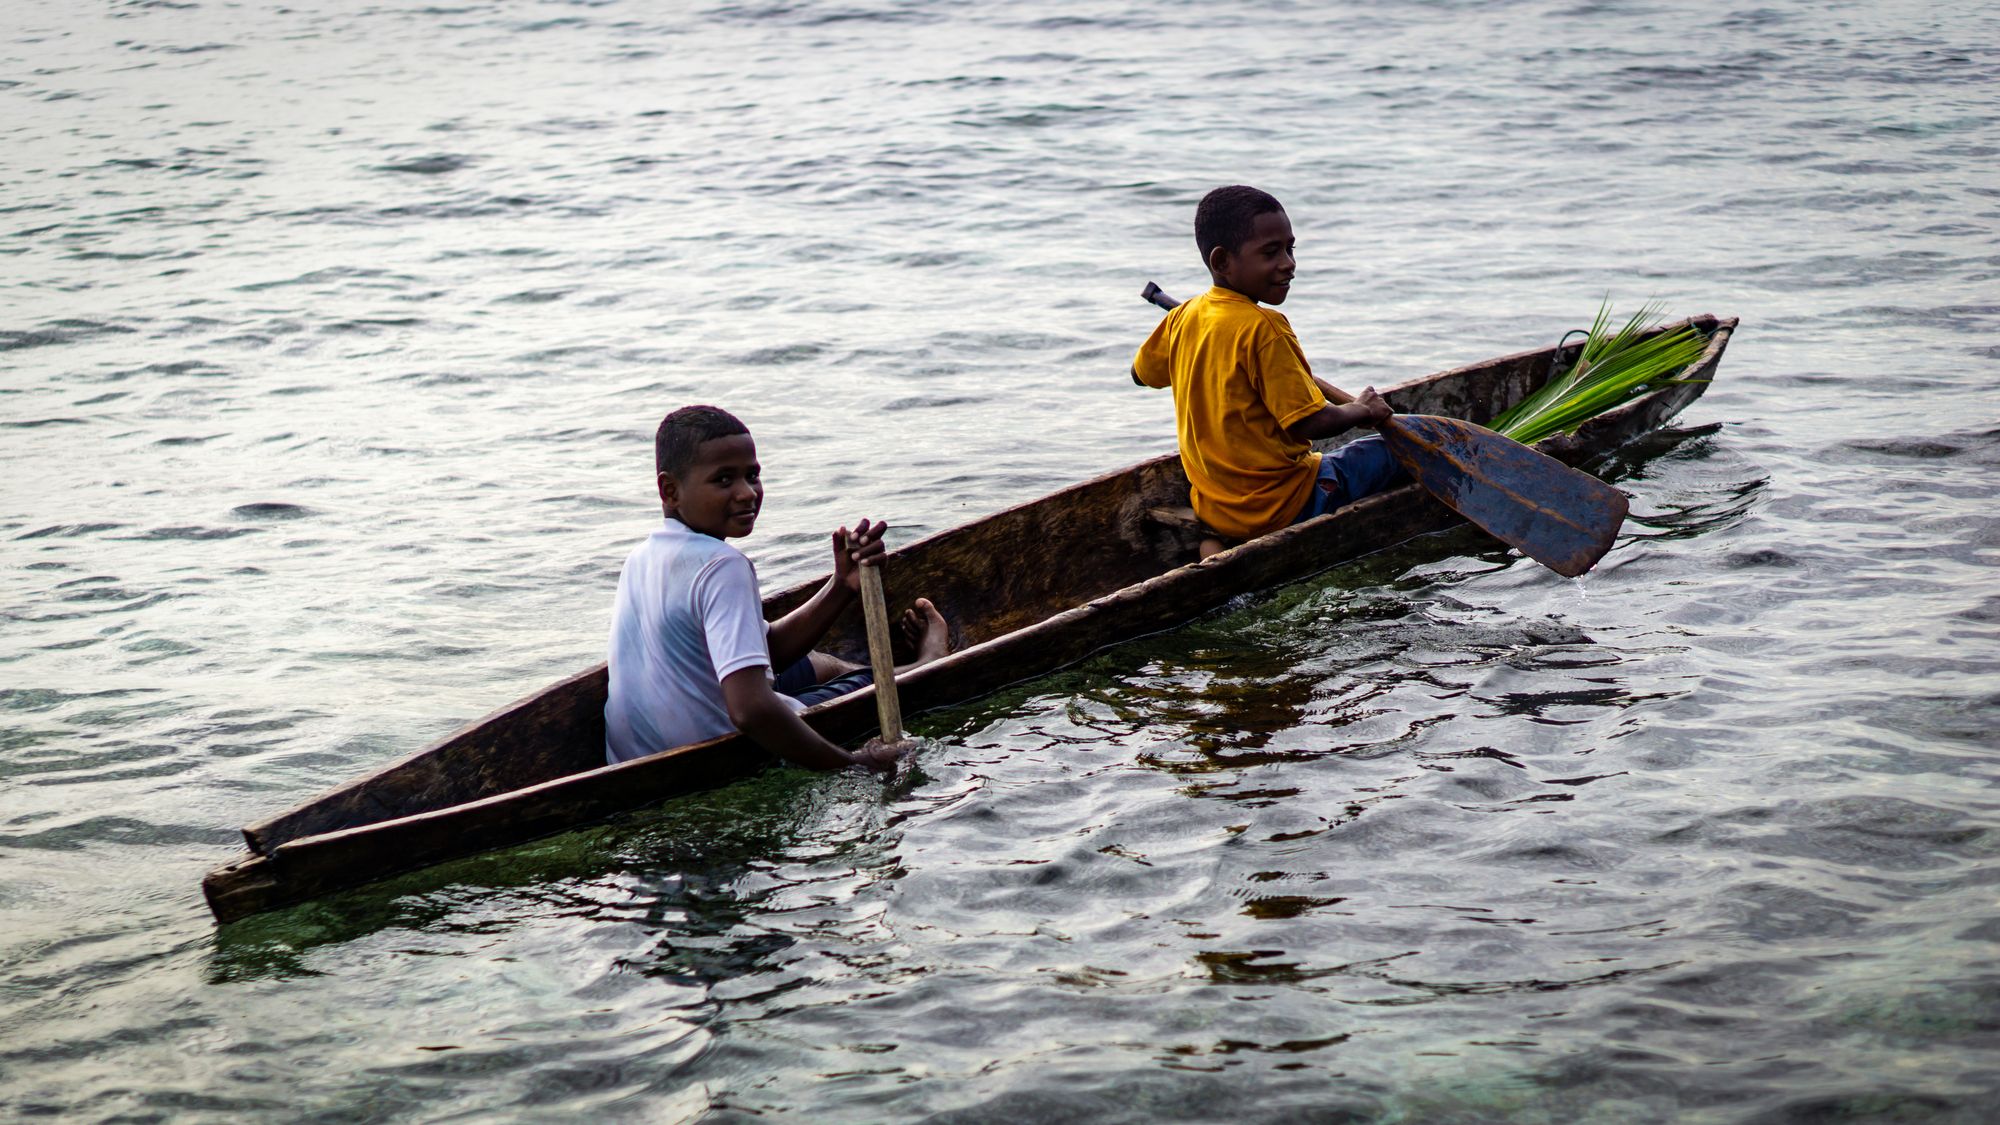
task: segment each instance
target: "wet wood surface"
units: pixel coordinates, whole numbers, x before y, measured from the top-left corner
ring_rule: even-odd
[[[1486,532],[1567,578],[1588,571],[1611,547],[1629,509],[1627,498],[1612,486],[1533,449],[1467,421],[1414,413],[1390,418],[1379,427],[1394,458],[1425,491]]]

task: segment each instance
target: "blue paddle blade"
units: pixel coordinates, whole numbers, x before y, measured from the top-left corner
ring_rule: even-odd
[[[1609,550],[1630,507],[1627,498],[1618,490],[1592,476],[1474,423],[1438,416],[1398,414],[1378,427],[1390,450],[1413,479],[1444,504],[1490,534],[1560,574],[1570,578],[1586,572]]]

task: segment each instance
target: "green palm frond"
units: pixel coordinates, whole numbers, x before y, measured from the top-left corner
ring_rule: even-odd
[[[1492,429],[1518,441],[1529,444],[1554,434],[1571,432],[1582,423],[1661,384],[1683,381],[1672,377],[1700,357],[1708,341],[1692,326],[1647,336],[1659,318],[1659,306],[1649,303],[1613,333],[1608,299],[1600,308],[1577,360],[1568,371],[1552,379],[1490,423]]]

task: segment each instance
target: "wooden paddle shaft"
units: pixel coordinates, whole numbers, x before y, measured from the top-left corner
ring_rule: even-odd
[[[886,600],[880,566],[864,566],[860,568],[861,590],[868,645],[875,686],[877,709],[882,739],[886,742],[900,741],[903,735],[902,720],[895,676]]]

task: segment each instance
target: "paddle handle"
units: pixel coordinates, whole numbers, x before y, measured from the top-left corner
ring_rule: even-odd
[[[886,600],[880,566],[863,565],[859,568],[863,609],[882,741],[893,743],[903,739],[902,718],[895,677]]]
[[[1149,279],[1141,294],[1143,299],[1165,310],[1171,311],[1180,303],[1169,296],[1154,282]]]

